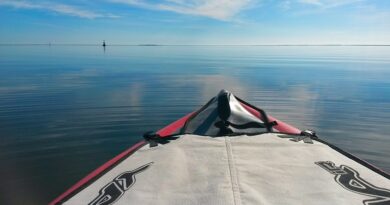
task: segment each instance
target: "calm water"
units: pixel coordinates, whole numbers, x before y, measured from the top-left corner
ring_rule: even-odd
[[[157,129],[202,105],[224,87],[249,102],[261,107],[276,117],[302,129],[309,128],[316,130],[321,137],[389,172],[390,169],[390,47],[293,47],[229,46],[211,46],[109,47],[104,53],[103,48],[92,46],[0,46],[0,174],[2,181],[0,188],[0,204],[42,204],[50,201],[92,170],[139,140],[144,132]]]

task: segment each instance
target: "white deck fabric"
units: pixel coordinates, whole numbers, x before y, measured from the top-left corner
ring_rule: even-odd
[[[316,141],[312,144],[291,141],[287,138],[282,138],[275,134],[264,134],[253,136],[217,137],[210,137],[191,135],[185,135],[167,144],[151,148],[147,145],[142,148],[79,193],[68,200],[64,204],[87,204],[91,202],[99,195],[99,191],[122,173],[136,169],[146,164],[153,162],[147,169],[135,175],[135,183],[118,198],[113,205],[128,204],[196,205],[215,204],[219,205],[276,204],[365,204],[390,204],[390,198],[374,196],[351,191],[336,183],[335,175],[314,163],[321,161],[332,161],[336,166],[345,165],[357,171],[361,178],[385,193],[390,189],[390,180],[376,173],[332,149],[326,145]],[[349,183],[365,191],[362,182],[351,180]],[[105,204],[103,199],[101,204]]]

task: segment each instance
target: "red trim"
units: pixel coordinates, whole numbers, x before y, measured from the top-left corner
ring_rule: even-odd
[[[158,135],[162,137],[164,137],[170,135],[183,126],[189,117],[190,117],[196,112],[191,112],[193,113],[188,114],[185,116],[176,121],[161,129],[157,132]]]
[[[58,203],[70,194],[85,184],[96,176],[98,175],[121,159],[126,156],[130,153],[142,146],[146,143],[145,141],[141,141],[131,147],[118,155],[101,166],[89,174],[74,185],[66,191],[51,202],[50,201],[50,205],[54,205]]]
[[[301,132],[302,131],[294,127],[293,126],[283,122],[269,115],[267,115],[269,121],[276,121],[277,123],[278,124],[274,126],[275,129],[281,132],[289,133],[294,134],[300,134]],[[260,119],[262,119],[262,117],[260,113],[258,111],[251,107],[243,103],[240,104],[249,112]]]
[[[281,132],[289,133],[294,134],[300,134],[301,132],[302,131],[297,128],[296,128],[291,125],[277,119],[269,115],[268,114],[268,119],[271,121],[276,121],[277,123],[278,124],[274,126],[274,128]]]

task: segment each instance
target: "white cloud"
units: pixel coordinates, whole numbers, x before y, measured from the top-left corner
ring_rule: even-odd
[[[2,0],[0,0],[0,6],[5,6],[12,7],[18,9],[26,9],[45,10],[60,14],[77,17],[90,19],[101,18],[114,18],[118,17],[118,16],[110,14],[103,14],[83,9],[74,6],[63,4],[53,3],[43,2],[39,3],[26,1]]]
[[[316,6],[325,9],[329,8],[333,8],[338,7],[355,3],[360,2],[365,0],[298,0],[298,2],[302,4],[306,4]]]
[[[147,9],[156,10],[171,11],[176,13],[194,15],[203,16],[215,19],[222,20],[229,20],[236,15],[241,11],[249,7],[254,0],[164,0],[160,3],[156,3],[150,0],[110,0],[111,2],[122,3],[138,7]]]

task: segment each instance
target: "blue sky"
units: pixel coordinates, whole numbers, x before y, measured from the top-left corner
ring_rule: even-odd
[[[142,44],[146,43],[157,44],[274,44],[390,44],[390,0],[237,0],[66,0],[0,0],[0,43],[100,43],[103,39],[112,44]]]

